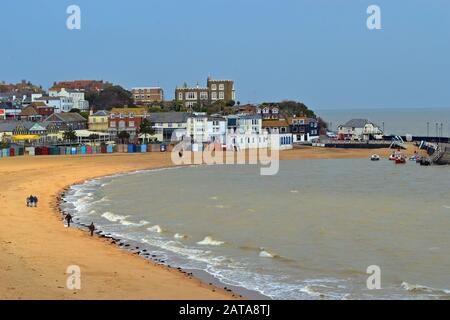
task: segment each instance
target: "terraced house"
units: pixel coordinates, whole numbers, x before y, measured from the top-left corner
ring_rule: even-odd
[[[94,113],[91,109],[88,121],[89,130],[99,132],[107,132],[109,127],[108,121],[109,117],[109,112],[105,110],[100,110]]]
[[[23,121],[12,120],[8,121],[0,121],[0,141],[14,142],[18,139],[25,140],[27,136],[32,137],[39,136],[39,142],[45,142],[52,139],[56,137],[59,131],[58,127],[54,123],[45,121],[41,122]]]
[[[109,116],[108,121],[108,133],[113,137],[117,136],[120,132],[124,131],[128,133],[132,139],[136,137],[139,131],[142,120],[149,117],[149,114],[145,108],[113,108]]]

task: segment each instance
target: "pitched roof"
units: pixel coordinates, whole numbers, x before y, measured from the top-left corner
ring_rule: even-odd
[[[39,114],[36,109],[32,106],[29,106],[23,109],[22,110],[20,114],[22,116],[32,116],[39,115]]]
[[[45,121],[37,122],[25,121],[11,120],[8,120],[4,121],[0,121],[0,132],[13,132],[16,128],[17,126],[22,125],[28,130],[29,130],[34,127],[35,131],[38,125],[39,126],[43,127],[46,129],[52,123]]]
[[[146,112],[146,109],[144,108],[112,108],[111,113],[133,113],[136,115],[141,115]]]
[[[106,110],[100,110],[96,112],[92,115],[95,116],[108,116],[109,114],[110,113]]]
[[[70,113],[55,113],[49,116],[45,121],[54,122],[60,121],[65,122],[80,122],[87,121],[84,117],[77,113],[73,113],[69,112]]]
[[[152,122],[163,123],[182,123],[186,122],[190,114],[186,112],[159,112],[155,113],[151,113],[150,115],[150,119]]]
[[[263,120],[262,123],[262,127],[285,127],[289,126],[288,122],[285,120]]]
[[[364,128],[366,124],[371,123],[366,119],[352,119],[343,125],[343,127],[360,128]]]

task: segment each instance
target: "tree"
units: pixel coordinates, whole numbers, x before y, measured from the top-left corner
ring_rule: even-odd
[[[121,131],[120,133],[119,131],[118,137],[122,143],[125,143],[126,140],[127,142],[130,137],[130,134],[126,131]]]
[[[294,115],[297,116],[304,116],[310,118],[316,118],[316,116],[314,112],[307,107],[304,103],[300,102],[286,100],[278,103],[274,103],[280,108],[280,111],[283,111],[287,113],[292,116]]]
[[[78,113],[82,116],[87,120],[89,120],[89,117],[90,113],[88,112],[80,112]]]
[[[68,112],[73,113],[80,113],[81,111],[81,110],[77,108],[73,108]]]
[[[88,140],[94,141],[99,139],[99,135],[97,134],[90,134],[88,138],[90,139]]]
[[[92,92],[86,93],[86,99],[89,103],[95,110],[110,110],[115,107],[122,107],[126,106],[131,107],[136,107],[134,104],[131,92],[126,90],[120,86],[110,86],[99,92]]]
[[[234,100],[229,100],[226,102],[226,106],[228,107],[232,107],[236,104]]]
[[[141,123],[140,128],[140,133],[143,134],[144,134],[144,143],[147,143],[147,135],[149,135],[151,136],[155,134],[155,130],[153,127],[154,124],[148,119],[146,118],[144,118]]]
[[[65,132],[64,130],[63,136],[64,140],[72,142],[77,140],[77,136],[75,131],[71,128],[68,128]]]
[[[178,112],[183,110],[184,106],[183,102],[182,101],[174,100],[168,106],[168,110],[171,111],[176,111]]]

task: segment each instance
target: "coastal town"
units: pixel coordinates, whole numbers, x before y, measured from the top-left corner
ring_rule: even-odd
[[[6,146],[28,146],[13,154],[9,151],[9,155],[32,154],[33,147],[54,147],[53,153],[66,154],[55,147],[81,145],[97,146],[104,145],[103,149],[112,151],[111,147],[121,143],[138,145],[152,143],[173,143],[189,136],[198,145],[196,149],[201,149],[204,143],[213,143],[226,150],[240,150],[261,147],[270,147],[278,149],[289,149],[297,142],[311,142],[318,139],[326,130],[324,123],[302,103],[292,102],[252,104],[241,105],[236,96],[234,80],[214,80],[208,77],[206,87],[190,87],[185,83],[174,91],[175,100],[165,101],[163,87],[136,87],[128,91],[119,86],[115,86],[108,82],[91,80],[55,82],[53,86],[46,91],[25,81],[15,85],[0,84],[0,140],[4,146],[2,155],[7,156]],[[279,136],[278,145],[268,145],[268,139],[262,136],[275,133]]]
[[[160,87],[134,87],[129,90],[104,80],[81,80],[54,82],[52,87],[46,90],[25,80],[15,84],[0,83],[0,157],[7,157],[25,155],[65,155],[111,153],[116,152],[129,153],[173,150],[173,145],[181,141],[190,140],[189,151],[203,151],[207,145],[213,145],[213,150],[239,151],[253,149],[289,150],[301,146],[374,149],[385,148],[405,149],[407,140],[435,155],[435,162],[448,163],[448,145],[438,146],[436,138],[388,136],[384,135],[383,128],[367,119],[351,119],[337,126],[337,131],[331,131],[327,122],[301,102],[290,101],[250,104],[242,104],[238,101],[234,80],[218,80],[208,77],[204,88],[198,84],[192,87],[185,83],[174,88],[174,100],[165,100],[165,90]]]

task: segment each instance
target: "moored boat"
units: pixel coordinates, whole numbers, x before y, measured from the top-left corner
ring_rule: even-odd
[[[403,157],[399,157],[395,159],[395,163],[398,164],[404,164],[406,163],[406,159]]]
[[[371,161],[379,161],[380,160],[380,156],[376,154],[375,154],[371,156]]]

